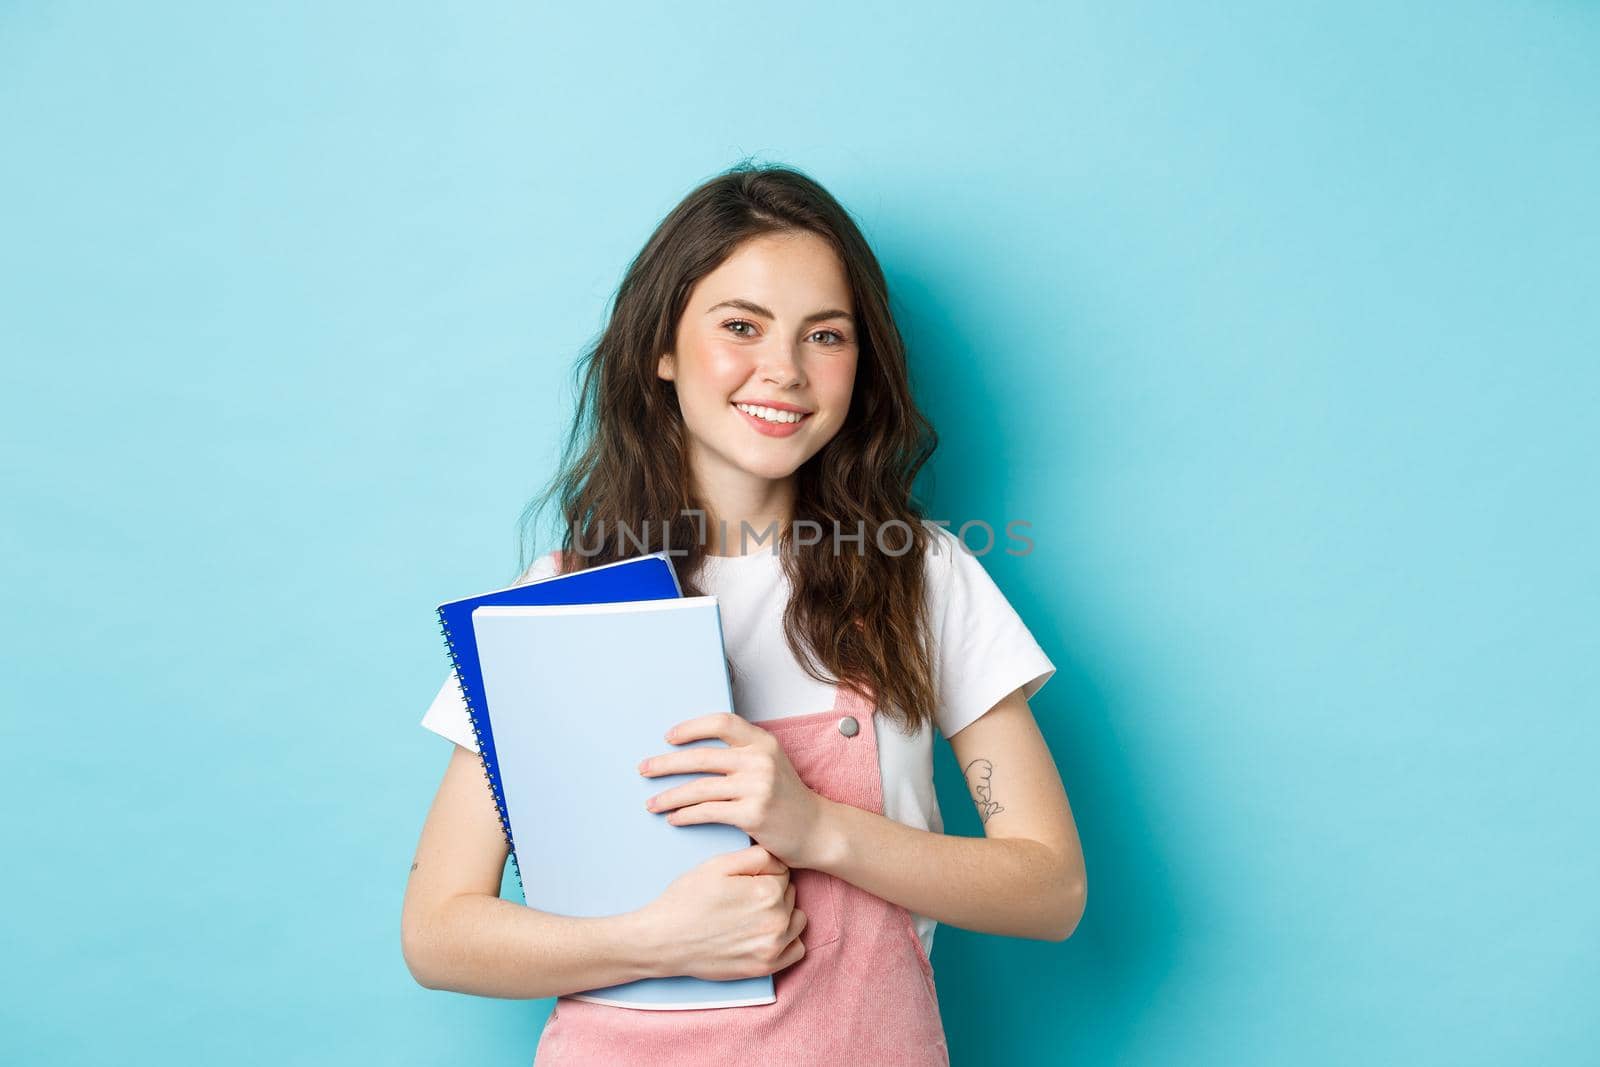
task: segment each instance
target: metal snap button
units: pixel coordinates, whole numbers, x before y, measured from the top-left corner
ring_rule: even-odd
[[[841,734],[847,737],[854,737],[858,732],[859,727],[857,720],[851,716],[845,716],[839,720],[838,727]]]

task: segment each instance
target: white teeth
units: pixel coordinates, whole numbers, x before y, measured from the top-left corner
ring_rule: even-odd
[[[800,413],[780,410],[768,407],[744,404],[734,404],[736,408],[753,416],[770,422],[781,423],[791,423],[800,421],[804,416]]]

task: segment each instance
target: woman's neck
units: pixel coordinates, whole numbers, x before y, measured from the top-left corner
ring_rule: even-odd
[[[696,496],[706,509],[705,550],[709,555],[738,556],[754,551],[763,551],[775,545],[793,515],[794,476],[776,480],[756,478],[740,472],[744,476],[696,481]]]

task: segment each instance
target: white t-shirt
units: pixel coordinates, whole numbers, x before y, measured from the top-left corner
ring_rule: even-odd
[[[934,643],[935,721],[946,739],[974,721],[1019,686],[1030,699],[1056,670],[983,565],[950,531],[930,522],[926,591]],[[698,585],[718,599],[726,653],[735,668],[732,688],[735,711],[748,721],[825,711],[834,706],[836,687],[818,682],[805,673],[783,638],[782,615],[790,590],[778,557],[769,545],[743,556],[706,556]],[[919,829],[942,832],[943,825],[934,788],[932,736],[926,728],[909,737],[885,714],[877,715],[877,740],[885,816]],[[422,725],[474,752],[477,747],[454,676],[447,677],[422,720]],[[547,553],[532,564],[522,582],[556,573],[554,553]],[[935,920],[911,913],[925,952],[931,953]]]

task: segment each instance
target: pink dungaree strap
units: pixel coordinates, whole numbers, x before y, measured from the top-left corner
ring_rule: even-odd
[[[775,1003],[732,1008],[655,1011],[614,1007],[562,996],[543,1031],[534,1067],[728,1064],[948,1066],[949,1058],[931,967],[907,910],[822,871],[791,868],[797,906],[809,920],[801,935],[807,954],[774,976]],[[840,686],[834,709],[756,722],[777,738],[798,774],[810,788],[831,799],[882,814],[883,800],[876,739],[877,705]]]

